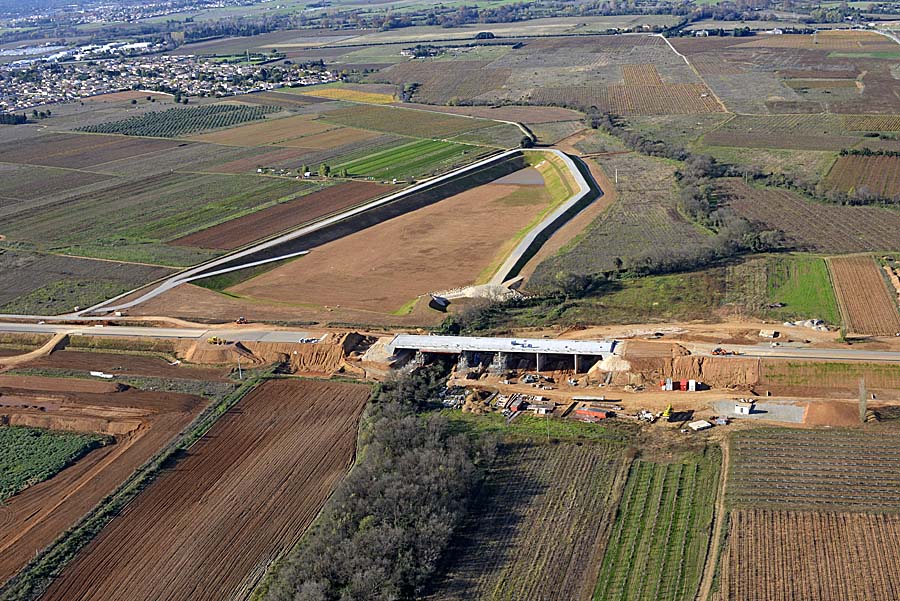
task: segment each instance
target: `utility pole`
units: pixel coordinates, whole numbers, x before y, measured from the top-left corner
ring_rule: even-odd
[[[861,423],[866,423],[867,405],[867,393],[864,378],[860,378],[859,383],[859,414]]]
[[[240,354],[239,356],[238,354],[238,364],[239,376],[239,380],[241,380],[242,382],[243,376],[242,378],[241,358]]]

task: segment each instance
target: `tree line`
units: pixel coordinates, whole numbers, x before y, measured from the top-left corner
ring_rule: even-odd
[[[0,113],[0,125],[16,125],[23,124],[27,122],[27,116],[24,114]]]
[[[422,415],[434,402],[447,377],[446,368],[432,365],[388,381],[377,390],[363,423],[360,459],[326,505],[323,513],[299,545],[280,562],[263,595],[267,601],[392,601],[418,598],[435,573],[451,538],[462,521],[485,464],[491,461],[496,450],[492,443],[477,443],[453,431],[447,419],[437,414]]]

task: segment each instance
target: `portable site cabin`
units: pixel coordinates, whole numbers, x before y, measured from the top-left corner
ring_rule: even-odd
[[[750,415],[753,409],[754,403],[749,401],[740,401],[735,404],[734,410],[735,414],[740,415]]]
[[[592,407],[583,407],[575,410],[574,413],[579,418],[591,420],[601,420],[610,417],[610,412],[606,410]]]

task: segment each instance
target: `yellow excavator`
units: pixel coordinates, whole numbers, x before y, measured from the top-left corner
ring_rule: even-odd
[[[671,417],[673,412],[673,408],[671,404],[669,404],[663,412],[662,411],[661,417],[667,419]]]
[[[216,345],[222,345],[226,344],[226,340],[222,338],[215,336],[214,336],[207,339],[207,343],[209,344]]]

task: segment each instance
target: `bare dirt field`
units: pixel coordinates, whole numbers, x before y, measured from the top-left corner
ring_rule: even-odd
[[[225,377],[222,369],[174,366],[164,359],[150,356],[69,350],[62,350],[29,363],[26,367],[89,371],[95,370],[118,375],[130,375],[214,381],[224,381]]]
[[[261,167],[271,167],[287,161],[297,161],[310,150],[303,148],[292,148],[272,147],[268,152],[265,148],[249,149],[254,152],[261,150],[261,153],[232,160],[206,168],[206,170],[218,173],[230,173],[234,174],[251,172]]]
[[[390,186],[364,182],[350,182],[324,189],[224,223],[189,235],[173,241],[174,245],[230,250],[349,207],[376,197],[391,190]]]
[[[160,599],[217,600],[244,597],[272,560],[296,543],[350,465],[355,451],[358,417],[371,391],[368,386],[320,381],[280,380],[265,383],[220,419],[209,433],[172,470],[165,472],[101,532],[51,586],[42,599],[67,601],[103,599],[109,600]]]
[[[532,186],[489,184],[466,191],[426,207],[379,224],[314,249],[307,256],[229,289],[230,293],[259,300],[319,305],[342,305],[378,312],[396,312],[420,295],[475,283],[483,272],[512,249],[511,239],[534,220],[549,203],[545,191]]]
[[[826,512],[812,513],[752,509],[735,511],[731,514],[728,546],[721,560],[722,574],[718,593],[712,598],[722,601],[783,601],[804,599],[822,601],[888,601],[896,599],[900,585],[900,555],[896,552],[900,541],[900,516],[883,514]]]
[[[900,311],[883,277],[881,270],[872,257],[868,256],[829,258],[828,263],[837,297],[846,326],[849,332],[862,335],[891,336],[900,332]]]
[[[761,395],[770,392],[775,396],[786,397],[819,397],[839,399],[858,399],[859,391],[858,384],[860,379],[864,379],[867,391],[875,394],[879,400],[900,400],[900,366],[888,363],[871,363],[855,362],[851,363],[779,360],[762,360],[760,378],[755,390]]]
[[[292,141],[286,142],[285,145],[295,147],[309,148],[319,150],[328,150],[338,148],[347,145],[360,143],[377,138],[380,134],[372,131],[348,127],[332,129],[319,133],[305,136]]]
[[[4,147],[0,152],[0,162],[7,162],[79,169],[120,159],[135,157],[178,147],[178,141],[118,136],[87,134],[49,134]]]
[[[244,103],[274,106],[280,106],[284,108],[296,109],[315,104],[329,104],[329,100],[295,94],[275,92],[262,92],[260,93],[242,95],[239,100]]]
[[[439,324],[446,315],[430,308],[424,302],[417,305],[408,315],[399,315],[380,313],[348,307],[321,307],[291,305],[273,302],[269,303],[251,299],[236,298],[194,285],[189,284],[180,286],[132,309],[130,314],[148,316],[164,314],[177,316],[187,319],[211,319],[226,320],[233,319],[235,315],[242,315],[253,321],[263,321],[302,322],[305,328],[310,321],[324,325],[348,323],[404,327]]]
[[[172,95],[155,92],[151,92],[134,90],[126,90],[128,91],[115,92],[84,98],[82,102],[89,103],[97,103],[114,102],[129,101],[133,99],[144,99],[149,96],[159,99],[169,99]]]
[[[277,119],[266,119],[260,122],[206,134],[194,136],[190,139],[198,141],[227,145],[248,146],[258,146],[271,144],[286,143],[302,136],[321,133],[335,128],[335,125],[317,120],[315,115],[301,115]],[[295,147],[303,144],[290,144]]]
[[[178,394],[147,392],[131,389],[121,392],[72,392],[98,383],[73,380],[31,378],[20,382],[5,380],[0,389],[0,416],[8,424],[67,430],[98,432],[115,436],[117,442],[91,452],[75,464],[49,479],[28,488],[9,499],[0,509],[0,583],[9,578],[32,557],[73,524],[184,428],[202,409],[204,402],[202,398]],[[13,388],[9,384],[26,384],[29,388]],[[69,392],[57,391],[61,384],[66,384]]]

